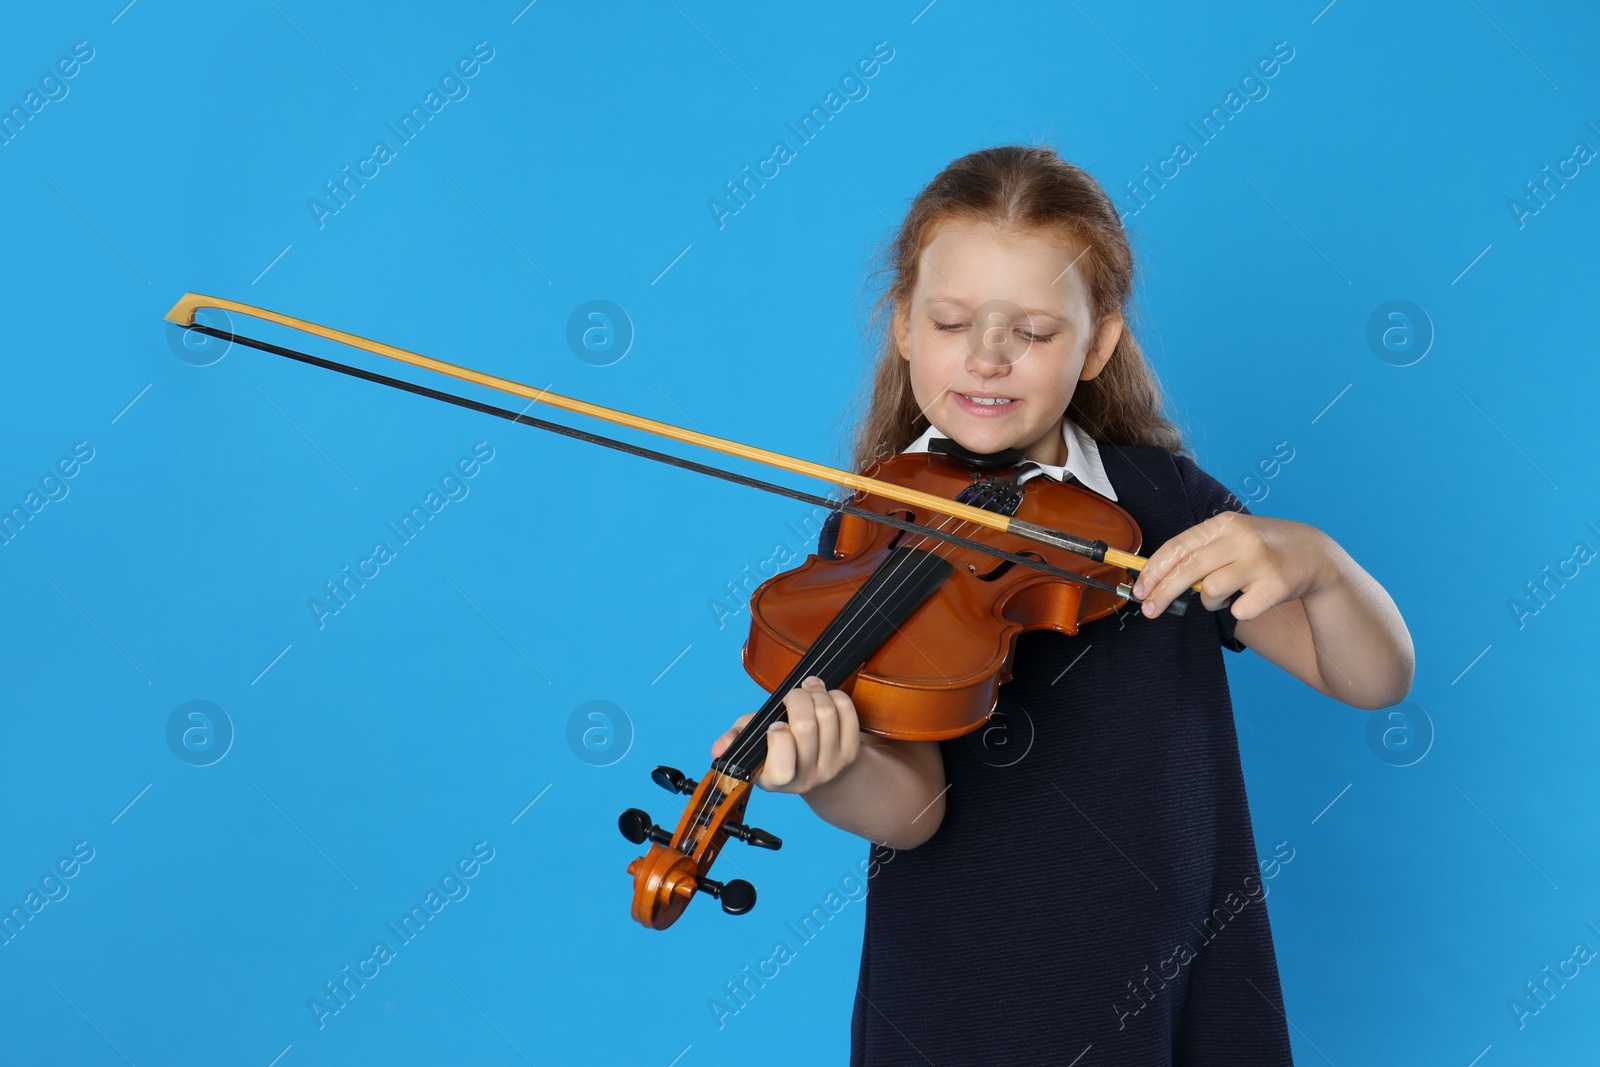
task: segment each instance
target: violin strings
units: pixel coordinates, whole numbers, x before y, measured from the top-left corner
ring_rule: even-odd
[[[786,721],[786,713],[781,702],[773,710],[773,717],[758,730],[751,730],[760,723],[761,716],[755,716],[729,745],[720,758],[739,765],[759,744],[764,743],[768,728],[775,722]],[[811,647],[801,654],[803,659],[816,653],[823,663],[846,638],[850,627],[872,606],[869,602],[863,601],[827,647],[818,654]],[[699,803],[689,824],[695,830],[713,805],[711,800],[712,790],[708,788]],[[909,554],[894,561],[885,581],[895,576],[896,572],[914,572]],[[904,573],[890,592],[899,591],[911,578],[913,573]],[[936,529],[942,530],[952,520],[945,515]],[[930,539],[924,537],[920,543],[910,547],[920,550]],[[750,769],[751,781],[760,771],[759,765]],[[937,547],[930,552],[938,558],[944,558]],[[957,529],[970,523],[964,520],[957,523]],[[823,669],[818,665],[817,674]],[[935,545],[943,545],[935,540]]]
[[[758,724],[759,718],[754,716],[724,752],[721,759],[732,759],[732,763],[740,763],[741,757],[749,755],[766,737],[766,727],[754,732],[750,728]],[[820,655],[823,663],[845,638],[849,626],[857,620],[872,605],[864,602],[856,610],[839,634]],[[711,807],[711,790],[708,789],[694,812],[690,827],[697,828]],[[943,542],[936,542],[930,554],[942,559],[955,550],[953,545],[942,555]],[[912,557],[906,556],[891,565],[901,571],[913,571],[914,567],[908,562]],[[781,703],[774,709],[775,717],[766,724],[767,728],[775,721],[786,721],[786,713]],[[898,590],[913,576],[907,572],[893,589]],[[943,530],[952,519],[946,515],[934,529]],[[966,525],[975,525],[966,520],[957,523],[957,530]],[[911,547],[919,549],[931,539],[924,537],[921,543]],[[760,770],[759,766],[750,770],[752,780]],[[802,658],[813,654],[814,649],[807,649]],[[748,738],[754,738],[746,744],[740,745]],[[733,753],[737,747],[738,755]],[[895,627],[897,634],[900,627]]]
[[[732,758],[732,762],[739,763],[740,757],[749,755],[766,736],[766,730],[752,731],[749,727],[756,726],[759,720],[754,717],[729,746],[721,758],[726,759]],[[872,605],[868,602],[862,602],[829,645],[818,653],[813,649],[807,649],[801,658],[816,655],[820,663],[828,663],[828,658],[846,638],[850,628]],[[893,568],[886,579],[894,578],[896,571],[913,572],[915,567],[909,562],[913,557],[905,556],[891,564]],[[955,550],[953,545],[945,552],[943,542],[934,541],[935,547],[929,553],[937,558],[944,559]],[[893,593],[903,587],[913,577],[912,573],[903,573],[889,593]],[[766,726],[778,721],[785,721],[781,703],[774,711],[778,717],[772,718]],[[934,529],[943,531],[952,519],[946,515]],[[702,800],[702,810],[695,812],[696,824],[710,800]],[[921,550],[931,539],[923,537],[919,544],[910,547]],[[965,519],[957,523],[957,529],[972,524]],[[751,773],[753,777],[760,768],[754,768]],[[751,737],[755,738],[746,744],[740,744]],[[895,627],[897,634],[900,627]]]

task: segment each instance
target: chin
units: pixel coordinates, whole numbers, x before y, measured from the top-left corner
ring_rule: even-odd
[[[1024,447],[1015,440],[1016,435],[1007,433],[959,431],[945,435],[971,452],[982,454],[990,454],[1002,452],[1013,448],[1022,449]]]

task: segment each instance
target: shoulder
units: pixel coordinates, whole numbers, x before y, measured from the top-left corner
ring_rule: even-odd
[[[1189,525],[1196,524],[1225,510],[1249,514],[1247,507],[1229,488],[1205,470],[1190,456],[1158,447],[1101,444],[1099,448],[1102,463],[1120,499],[1129,501],[1128,510],[1137,514],[1141,502],[1159,500],[1171,510],[1179,499],[1188,506],[1176,510],[1188,512]]]
[[[819,532],[817,548],[815,554],[824,559],[834,559],[836,540],[841,519],[844,513],[839,510],[833,510],[829,514]]]

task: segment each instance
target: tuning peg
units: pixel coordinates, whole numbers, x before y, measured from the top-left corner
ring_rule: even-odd
[[[648,840],[665,845],[671,843],[671,834],[662,828],[653,824],[651,817],[641,809],[631,808],[622,813],[618,821],[619,829],[623,836],[635,844],[641,844]]]
[[[742,879],[735,879],[722,883],[706,878],[699,878],[696,882],[697,889],[708,893],[719,901],[724,911],[732,916],[746,913],[752,909],[756,900],[756,891],[752,884]]]
[[[686,794],[692,794],[697,786],[697,782],[688,778],[675,768],[664,766],[656,766],[651,773],[652,780],[662,788],[670,792]]]
[[[761,829],[730,822],[724,824],[724,828],[730,836],[750,845],[777,851],[782,847],[782,840]]]

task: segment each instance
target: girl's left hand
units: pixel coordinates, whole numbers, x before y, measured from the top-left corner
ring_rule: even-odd
[[[1242,593],[1230,611],[1239,622],[1254,619],[1277,605],[1296,600],[1338,579],[1332,539],[1316,528],[1295,521],[1223,511],[1172,538],[1150,555],[1134,587],[1134,596],[1143,601],[1143,614],[1154,619],[1183,591],[1199,581],[1201,602],[1207,610],[1216,611],[1236,592]]]

